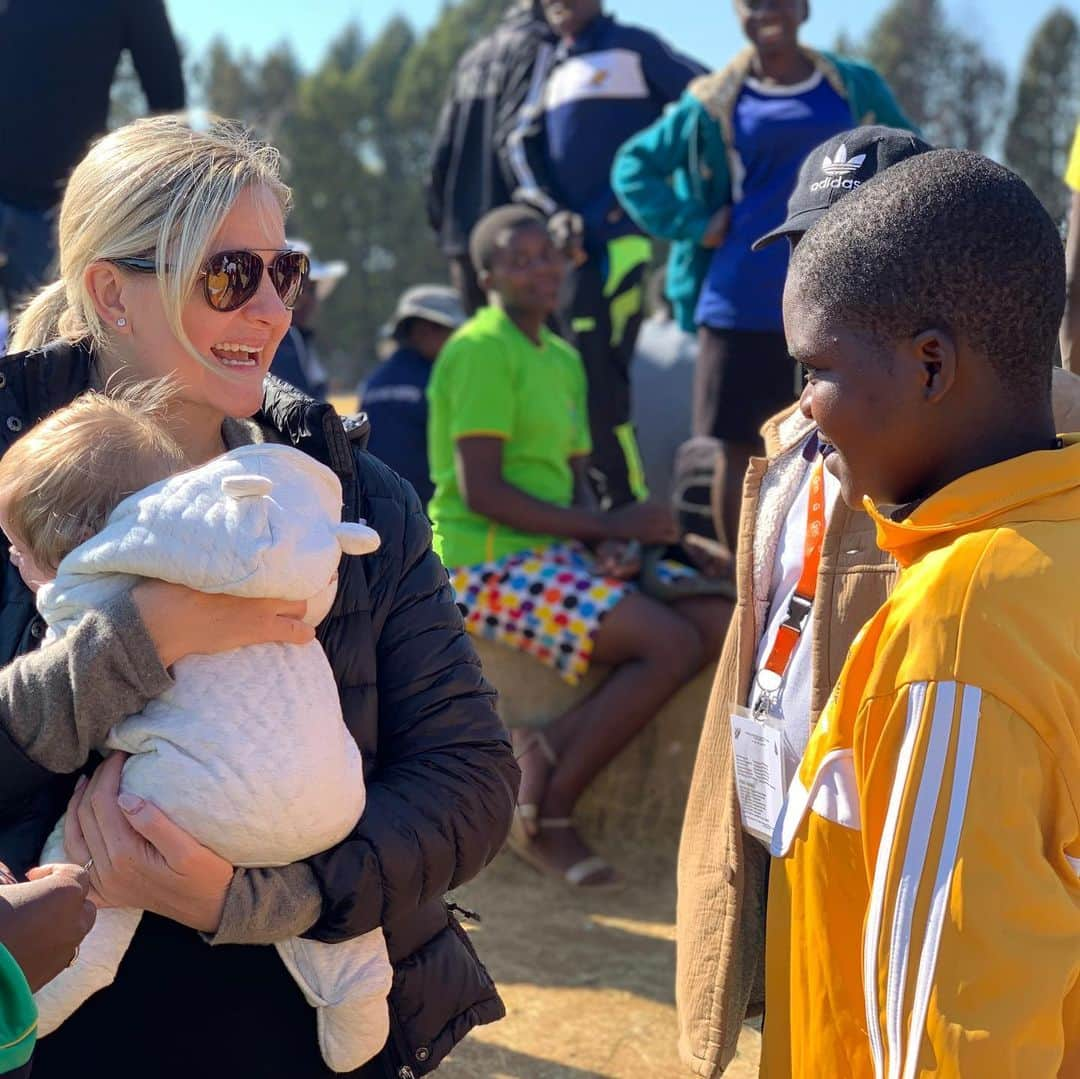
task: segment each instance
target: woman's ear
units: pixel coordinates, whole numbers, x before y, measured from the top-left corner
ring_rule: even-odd
[[[114,264],[104,261],[95,261],[88,266],[84,273],[83,281],[99,317],[105,325],[117,329],[120,333],[130,329],[130,314],[124,302],[125,282],[120,270]]]
[[[494,289],[494,284],[492,275],[489,269],[483,268],[477,274],[477,281],[480,288],[487,297]]]

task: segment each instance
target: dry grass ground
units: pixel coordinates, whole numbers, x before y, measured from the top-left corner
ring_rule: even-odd
[[[616,861],[634,882],[621,893],[589,896],[542,877],[506,853],[478,880],[452,897],[463,906],[481,914],[482,924],[470,927],[475,944],[499,986],[509,1011],[505,1021],[475,1031],[438,1071],[449,1079],[688,1079],[690,1072],[677,1060],[674,1000],[674,922],[675,894],[673,866],[640,854],[620,854]],[[760,1036],[745,1028],[738,1058],[726,1073],[726,1079],[756,1078]]]
[[[461,906],[482,914],[482,923],[468,927],[508,1006],[507,1019],[475,1031],[438,1071],[448,1079],[690,1079],[677,1057],[674,999],[674,854],[711,680],[706,673],[684,688],[654,721],[594,783],[577,813],[588,835],[624,872],[631,882],[622,893],[590,895],[541,876],[506,853],[476,881],[452,896]],[[601,678],[600,671],[575,691],[531,658],[482,640],[476,643],[488,677],[503,693],[499,710],[510,727],[537,727],[566,709]],[[750,1079],[757,1076],[760,1038],[754,1030],[744,1029],[739,1054],[724,1079]],[[343,414],[356,407],[353,396],[340,396],[333,402]]]

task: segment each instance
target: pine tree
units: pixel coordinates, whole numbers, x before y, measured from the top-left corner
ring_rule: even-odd
[[[895,0],[872,28],[863,53],[880,72],[891,87],[906,114],[932,144],[984,151],[1001,123],[1006,81],[1004,67],[987,55],[980,42],[947,23],[940,0]]]
[[[1056,220],[1064,218],[1068,195],[1062,180],[1069,146],[1080,105],[1080,26],[1073,15],[1061,7],[1052,10],[1035,31],[1025,57],[1016,93],[1014,110],[1008,126],[1004,148],[1007,164],[1024,177]]]

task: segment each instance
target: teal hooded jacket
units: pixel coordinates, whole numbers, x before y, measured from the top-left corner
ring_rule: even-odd
[[[699,245],[711,218],[722,206],[738,200],[737,178],[741,168],[734,147],[733,117],[736,100],[751,69],[752,49],[746,48],[722,70],[693,80],[682,96],[661,118],[626,142],[615,155],[612,172],[612,188],[629,215],[647,234],[671,241],[666,290],[681,327],[693,332],[695,308],[713,252]],[[868,64],[803,47],[804,52],[851,108],[853,126],[880,124],[914,130],[881,75]]]

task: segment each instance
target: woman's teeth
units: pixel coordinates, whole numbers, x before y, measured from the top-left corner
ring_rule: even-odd
[[[225,343],[213,346],[211,350],[215,356],[224,366],[233,367],[254,367],[258,365],[261,349],[256,347],[234,343]]]

